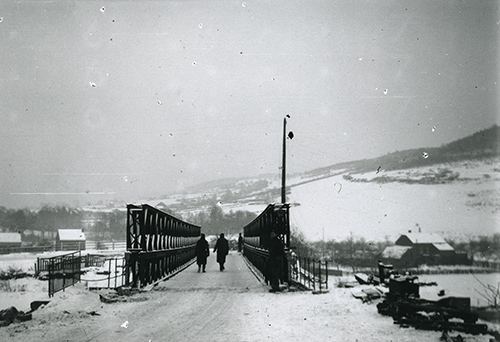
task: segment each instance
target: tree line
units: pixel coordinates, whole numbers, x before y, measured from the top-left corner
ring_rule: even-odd
[[[89,213],[80,209],[63,206],[50,206],[46,205],[37,210],[31,210],[26,208],[20,209],[11,209],[0,206],[0,227],[3,232],[18,232],[22,234],[24,241],[38,242],[42,244],[47,241],[52,241],[54,236],[58,229],[84,229],[88,239],[107,239],[124,240],[125,236],[126,214],[122,211],[116,210],[108,212],[97,212]]]
[[[53,207],[49,206],[44,206],[38,210],[22,209],[9,209],[4,207],[0,207],[0,227],[5,231],[24,233],[28,231],[39,231],[43,233],[57,231],[57,229],[66,228],[80,228],[83,215],[82,211],[64,206],[57,206]]]
[[[212,204],[207,212],[203,211],[196,213],[187,214],[185,218],[188,222],[202,226],[202,233],[209,235],[217,235],[221,233],[230,234],[243,233],[243,227],[257,217],[255,213],[241,210],[224,213],[220,206],[216,204]]]
[[[318,259],[324,259],[332,261],[339,264],[357,266],[362,267],[376,265],[377,260],[387,246],[394,245],[387,237],[384,241],[368,241],[363,238],[356,239],[352,237],[343,240],[313,241],[307,241],[302,233],[296,230],[292,230],[291,239],[291,247],[295,250],[302,256]],[[457,252],[465,252],[470,256],[479,256],[487,258],[500,258],[500,233],[495,233],[497,234],[480,236],[466,241],[459,241],[451,239],[445,239]]]

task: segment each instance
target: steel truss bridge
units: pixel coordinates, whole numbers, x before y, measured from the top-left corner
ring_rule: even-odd
[[[126,238],[127,250],[125,255],[126,261],[125,274],[125,286],[129,286],[139,288],[155,282],[181,269],[194,261],[196,243],[199,238],[201,227],[183,221],[167,213],[146,204],[136,205],[128,204],[127,209],[127,217]]]
[[[271,232],[274,231],[282,241],[285,248],[285,256],[282,261],[277,276],[281,283],[295,284],[299,284],[308,289],[315,291],[323,291],[328,289],[328,263],[325,261],[300,256],[295,253],[291,244],[289,213],[290,208],[288,204],[270,204],[266,208],[257,218],[244,227],[244,255],[261,273],[264,277],[267,284],[272,277],[271,273],[277,271],[270,266],[269,261],[270,257],[268,248]]]

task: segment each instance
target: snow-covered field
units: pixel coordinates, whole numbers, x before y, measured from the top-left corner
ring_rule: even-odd
[[[458,180],[474,180],[478,181],[486,179],[500,180],[500,172],[498,169],[499,159],[495,158],[481,161],[464,161],[458,162],[437,164],[428,166],[402,170],[395,170],[387,171],[382,168],[376,172],[377,170],[370,172],[353,174],[354,178],[358,180],[366,180],[370,181],[382,176],[389,177],[393,179],[401,181],[414,180],[420,180],[426,176],[434,176],[443,170],[449,170],[458,175]]]
[[[15,253],[11,254],[0,254],[0,271],[7,271],[9,268],[20,269],[25,272],[34,273],[34,265],[36,261],[37,254],[33,253]]]
[[[441,233],[444,237],[458,233],[472,235],[485,234],[492,234],[499,231],[499,220],[497,208],[486,205],[471,206],[469,193],[480,193],[488,195],[493,190],[492,196],[498,196],[499,189],[494,181],[478,181],[462,183],[438,184],[431,185],[392,183],[379,184],[375,183],[359,183],[347,181],[340,176],[336,176],[292,188],[289,201],[301,204],[291,209],[291,225],[298,227],[310,240],[321,240],[324,234],[325,239],[344,239],[351,234],[371,240],[382,240],[387,236],[393,239],[400,233],[416,228],[417,222],[423,232]]]

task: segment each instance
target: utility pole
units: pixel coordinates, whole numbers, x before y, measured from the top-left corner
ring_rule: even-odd
[[[286,204],[286,122],[287,124],[286,117],[285,117],[283,121],[283,139],[282,160],[282,179],[281,196],[281,200],[282,204]]]

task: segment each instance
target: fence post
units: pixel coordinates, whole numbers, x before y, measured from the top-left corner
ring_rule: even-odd
[[[62,289],[63,287],[63,292],[65,292],[66,279],[64,271],[65,265],[65,261],[66,263],[64,256],[62,259],[61,266],[62,264],[62,269],[60,270],[62,275],[63,280],[63,284]]]
[[[107,288],[110,288],[110,284],[111,270],[111,259],[109,259],[108,262],[109,262],[108,271],[108,284]]]
[[[49,267],[48,266],[49,280],[49,287],[48,285],[49,291],[49,297],[51,297],[53,296],[54,278],[53,280],[54,264],[53,259],[51,259],[51,263]],[[52,287],[52,292],[51,290]]]
[[[313,266],[313,270],[312,274],[313,278],[313,289],[316,290],[316,262],[313,258],[312,262]]]
[[[307,262],[308,266],[307,269],[308,275],[307,273],[308,277],[308,279],[309,289],[311,286],[311,269],[310,264],[311,260],[308,258],[307,257]]]
[[[322,288],[321,275],[321,266],[322,262],[320,259],[318,262],[318,280],[319,284],[318,288],[320,292]]]
[[[123,286],[127,285],[125,283],[125,277],[124,279],[126,263],[125,258],[122,258],[121,261],[121,285],[119,286]]]
[[[329,277],[328,270],[328,262],[326,259],[325,263],[326,277],[326,289],[328,289],[328,275]]]

